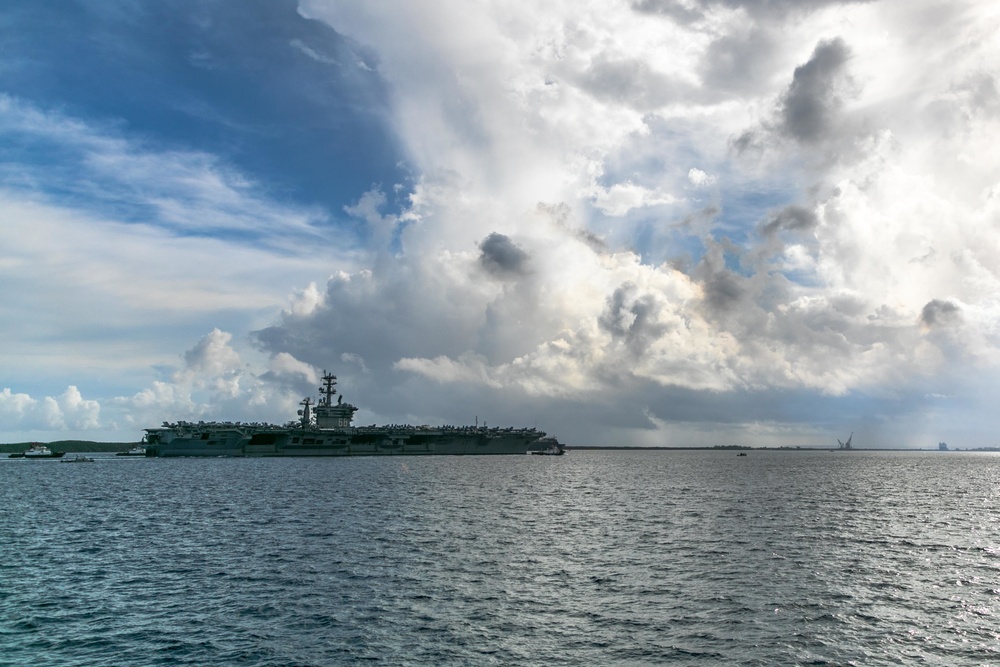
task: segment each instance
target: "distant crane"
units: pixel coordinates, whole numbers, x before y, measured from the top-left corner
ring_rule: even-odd
[[[842,450],[851,450],[852,446],[851,444],[853,436],[853,432],[852,432],[846,443],[842,442],[838,439],[839,448]]]

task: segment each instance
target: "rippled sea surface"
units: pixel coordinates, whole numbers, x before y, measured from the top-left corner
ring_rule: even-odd
[[[99,454],[88,464],[0,459],[0,665],[425,665],[1000,665],[1000,454],[954,452],[753,451],[745,458],[726,451],[577,451],[562,457],[535,456],[313,459],[135,459]]]

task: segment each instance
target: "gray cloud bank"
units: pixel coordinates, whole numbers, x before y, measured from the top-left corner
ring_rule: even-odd
[[[534,423],[574,444],[821,444],[852,429],[870,444],[929,446],[951,428],[978,446],[993,432],[978,398],[997,381],[1000,310],[1000,158],[984,148],[999,140],[996,20],[975,3],[740,2],[526,3],[512,14],[507,3],[443,7],[302,0],[300,14],[328,25],[378,56],[374,69],[393,93],[389,116],[418,181],[404,209],[390,214],[378,186],[346,210],[371,232],[371,244],[332,266],[328,281],[303,290],[274,322],[252,333],[253,344],[273,360],[266,374],[243,371],[222,331],[202,358],[224,360],[217,373],[193,356],[162,390],[230,377],[230,397],[279,395],[282,407],[324,367],[336,372],[347,397],[361,406],[359,421]]]

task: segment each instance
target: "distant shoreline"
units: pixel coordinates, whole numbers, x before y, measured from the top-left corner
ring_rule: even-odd
[[[137,444],[137,441],[123,442],[98,442],[74,440],[64,440],[45,443],[51,450],[65,452],[111,452],[126,451]],[[28,449],[34,441],[29,442],[0,444],[0,454],[21,453]]]
[[[836,447],[809,446],[793,447],[786,446],[776,447],[726,446],[679,446],[675,447],[657,446],[566,446],[566,450],[617,450],[640,451],[713,451],[727,452],[772,451],[805,452],[825,451],[842,452],[848,453],[870,451],[883,452],[887,451],[916,452],[1000,452],[1000,447],[977,448],[940,450],[936,447],[930,448],[871,448],[853,447],[849,450],[843,450]]]
[[[716,446],[680,446],[676,447],[660,446],[605,446],[566,446],[567,451],[713,451],[728,452],[773,451],[792,452],[841,451],[845,453],[871,451],[883,452],[887,451],[914,452],[942,451],[947,452],[1000,452],[1000,447],[939,450],[938,448],[853,448],[849,450],[841,450],[835,447],[787,447],[756,447],[736,445]],[[125,451],[140,443],[136,441],[120,442],[98,442],[74,440],[64,440],[45,443],[51,450],[67,452],[114,452]],[[28,449],[32,442],[0,444],[0,454],[20,453]]]

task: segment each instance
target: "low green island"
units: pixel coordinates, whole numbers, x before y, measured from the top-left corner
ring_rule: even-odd
[[[79,440],[63,440],[44,443],[47,447],[53,451],[72,453],[85,452],[124,452],[135,446],[139,442],[99,442]],[[23,453],[35,442],[23,442],[21,443],[14,443],[0,444],[0,454]]]

